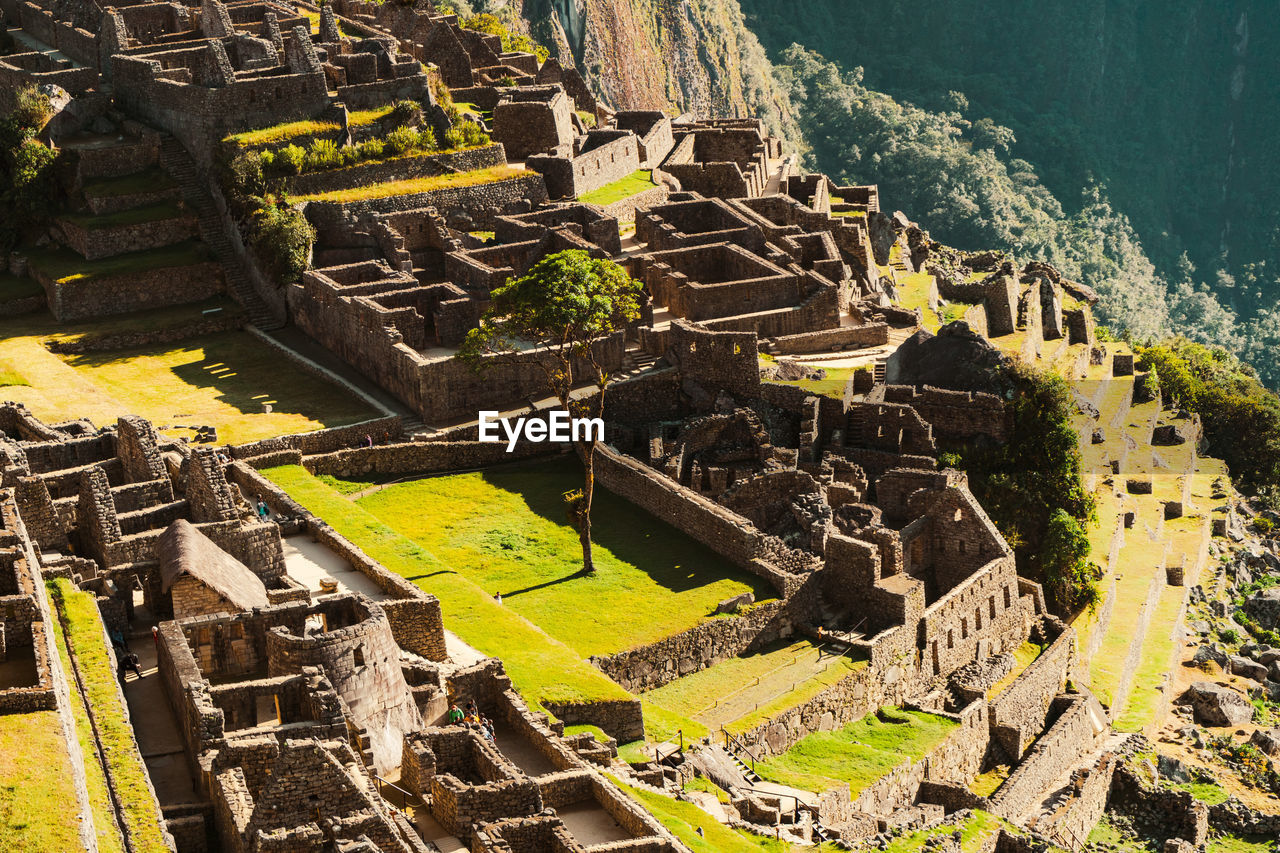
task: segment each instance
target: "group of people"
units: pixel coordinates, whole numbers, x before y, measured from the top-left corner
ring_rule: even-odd
[[[462,724],[479,731],[482,736],[492,744],[496,744],[496,739],[493,721],[489,718],[479,713],[474,700],[467,701],[465,713],[456,703],[451,704],[447,717],[449,724],[454,725]]]
[[[129,670],[135,673],[137,679],[142,679],[143,675],[140,668],[140,660],[137,654],[129,650],[128,643],[122,630],[118,628],[110,631],[109,635],[117,657],[117,677],[123,687]]]

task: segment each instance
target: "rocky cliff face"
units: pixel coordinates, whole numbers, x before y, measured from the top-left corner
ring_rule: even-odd
[[[656,109],[716,117],[760,115],[772,132],[798,144],[799,136],[786,101],[773,79],[772,67],[756,37],[745,26],[738,0],[523,0],[523,14],[535,36],[559,49],[562,62],[570,56],[602,99],[613,108]]]

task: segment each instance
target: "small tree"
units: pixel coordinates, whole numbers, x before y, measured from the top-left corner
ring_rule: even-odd
[[[570,416],[603,417],[605,391],[611,378],[599,362],[594,345],[639,316],[641,286],[613,261],[593,258],[581,249],[551,254],[533,266],[526,275],[510,279],[491,293],[492,301],[478,328],[470,331],[458,355],[479,370],[494,361],[535,364],[545,373],[546,387]],[[594,486],[594,455],[596,439],[589,429],[573,441],[585,469],[583,490],[565,495],[571,519],[578,531],[582,548],[584,573],[592,574],[591,514]],[[574,387],[591,381],[599,391],[592,398],[576,403],[570,398]]]

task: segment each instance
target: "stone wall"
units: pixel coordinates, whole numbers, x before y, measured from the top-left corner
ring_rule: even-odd
[[[174,245],[198,236],[197,221],[195,215],[185,211],[176,216],[133,224],[107,227],[100,227],[92,222],[86,223],[74,217],[62,217],[57,222],[57,228],[61,233],[63,242],[87,260],[98,260],[126,253],[159,248]]]
[[[889,327],[887,323],[873,322],[860,325],[827,329],[783,336],[771,339],[768,343],[770,352],[777,354],[807,353],[857,349],[886,345],[889,340]]]
[[[410,155],[357,164],[347,167],[306,173],[285,179],[287,188],[291,195],[309,195],[400,180],[441,175],[456,172],[465,172],[505,165],[507,161],[503,147],[499,142],[480,147],[456,151]]]
[[[1056,718],[992,797],[992,813],[1011,819],[1016,818],[1031,809],[1048,790],[1050,784],[1078,759],[1093,749],[1100,734],[1106,731],[1106,714],[1091,695],[1063,695],[1056,698],[1051,712]]]
[[[60,322],[100,317],[115,314],[202,301],[224,292],[225,285],[221,266],[212,261],[177,267],[155,268],[128,273],[59,281],[36,266],[31,267],[31,274],[44,288],[50,310]]]
[[[1077,655],[1075,630],[1067,625],[1063,631],[991,704],[993,737],[1011,759],[1017,760],[1043,729],[1053,700],[1065,686]]]
[[[932,426],[937,437],[969,440],[981,435],[998,442],[1007,441],[1009,425],[1002,401],[993,395],[975,392],[958,392],[926,386],[921,387],[889,385],[884,387],[884,399],[889,402],[911,405]]]

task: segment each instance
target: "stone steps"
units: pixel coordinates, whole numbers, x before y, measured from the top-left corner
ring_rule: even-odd
[[[284,324],[273,315],[256,292],[225,231],[225,223],[207,189],[202,185],[194,161],[178,141],[170,136],[161,145],[160,162],[165,171],[178,183],[185,201],[197,215],[200,235],[224,270],[228,293],[247,310],[252,323],[260,329],[268,331],[281,328]]]

